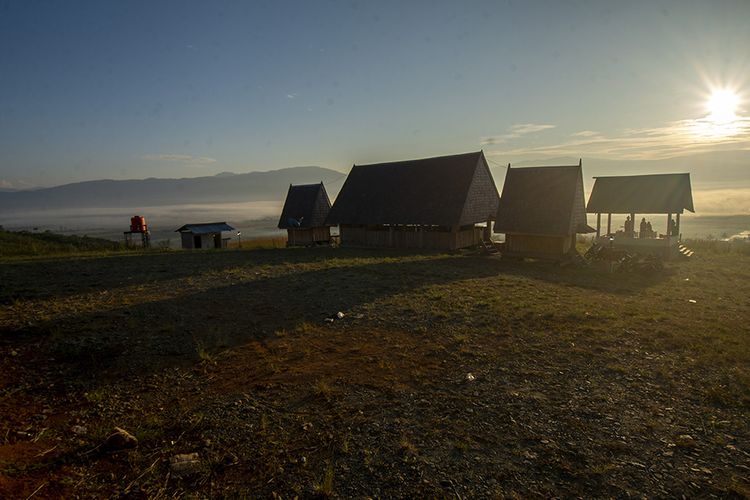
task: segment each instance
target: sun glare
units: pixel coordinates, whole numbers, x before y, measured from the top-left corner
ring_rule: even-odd
[[[739,97],[735,92],[725,89],[714,90],[707,103],[708,119],[716,123],[726,123],[731,122],[736,119],[739,102]]]

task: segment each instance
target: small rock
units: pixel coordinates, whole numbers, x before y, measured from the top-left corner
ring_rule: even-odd
[[[88,433],[88,429],[84,426],[78,425],[73,425],[71,429],[72,432],[77,435],[84,435]]]
[[[345,315],[344,314],[343,312],[339,311],[338,313],[337,311],[336,318],[339,319],[343,319]]]
[[[678,436],[675,442],[676,446],[684,448],[692,448],[696,446],[696,441],[692,436],[687,434],[683,434]]]
[[[14,350],[11,351],[11,356],[18,356],[18,352]]]
[[[104,444],[104,448],[110,451],[115,451],[134,448],[138,446],[138,442],[137,438],[124,429],[115,426],[113,433],[107,439]]]
[[[170,458],[170,468],[172,472],[178,475],[188,475],[197,472],[200,466],[199,456],[197,452],[192,452],[194,453],[180,454],[175,455]]]
[[[475,380],[477,378],[471,373],[467,373],[466,378],[467,381],[471,382]]]

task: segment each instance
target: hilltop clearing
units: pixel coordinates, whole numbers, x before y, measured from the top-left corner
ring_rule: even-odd
[[[663,273],[646,276],[606,274],[599,270],[458,254],[428,254],[324,249],[182,252],[20,260],[0,264],[0,498],[116,496],[154,497],[195,492],[200,496],[360,497],[625,496],[746,496],[750,494],[750,302],[750,256],[715,242],[700,247],[692,260],[669,263]],[[137,437],[138,447],[101,446],[117,426]]]

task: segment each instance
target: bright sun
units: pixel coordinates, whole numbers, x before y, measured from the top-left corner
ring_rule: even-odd
[[[707,110],[709,113],[708,119],[716,123],[726,123],[731,122],[737,118],[737,110],[739,103],[739,98],[737,94],[730,90],[723,89],[719,89],[713,91],[707,103]]]

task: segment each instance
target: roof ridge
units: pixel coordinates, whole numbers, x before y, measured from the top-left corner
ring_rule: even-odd
[[[353,167],[365,167],[376,166],[400,163],[408,163],[422,161],[428,161],[438,159],[442,159],[453,158],[462,156],[479,155],[483,153],[483,150],[469,152],[436,156],[421,158],[415,158],[403,160],[388,161],[376,163],[364,164],[359,164],[361,165],[354,164]]]

